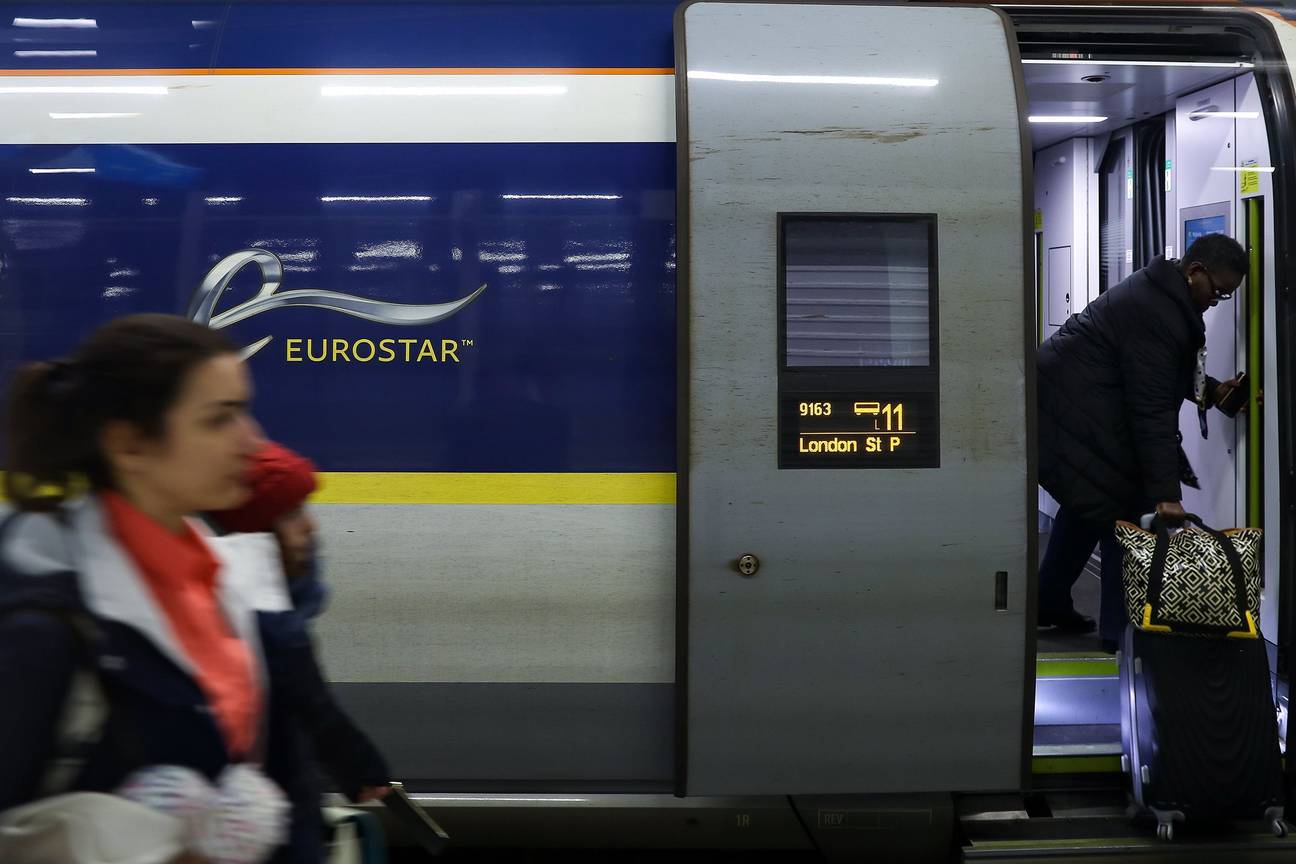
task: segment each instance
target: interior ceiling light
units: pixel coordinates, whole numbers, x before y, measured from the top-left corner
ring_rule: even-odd
[[[409,86],[392,85],[384,86],[326,85],[321,88],[321,94],[326,97],[408,97],[431,96],[561,96],[567,93],[566,86],[546,85],[525,86],[519,85]]]
[[[38,85],[24,86],[16,85],[14,86],[0,86],[0,94],[7,95],[118,95],[165,96],[169,92],[166,86],[104,85]]]
[[[42,18],[14,17],[13,26],[18,27],[45,29],[97,29],[97,23],[96,19],[79,18],[75,19],[67,18]]]
[[[7,197],[6,201],[10,203],[43,206],[85,206],[89,205],[89,200],[84,198],[60,197]]]
[[[882,86],[915,87],[936,87],[939,83],[939,79],[878,76],[814,75],[787,75],[756,73],[721,72],[704,70],[691,70],[687,73],[689,79],[714,80],[736,82],[829,85]]]
[[[1196,120],[1214,117],[1215,118],[1250,119],[1258,119],[1259,115],[1258,111],[1243,112],[1233,111],[1223,111],[1207,109],[1189,112],[1189,119]]]
[[[1124,67],[1128,66],[1139,67],[1153,67],[1176,68],[1180,67],[1245,69],[1254,68],[1254,63],[1239,61],[1162,61],[1140,60],[1105,60],[1089,58],[1090,59],[1022,59],[1023,65],[1067,65]]]
[[[50,112],[49,117],[56,120],[79,119],[113,119],[137,117],[141,115],[137,112]]]
[[[1212,166],[1211,170],[1214,171],[1244,173],[1248,172],[1265,173],[1274,173],[1275,169],[1273,166],[1267,166],[1252,165],[1239,167],[1227,166]]]
[[[613,194],[523,194],[512,193],[499,196],[505,200],[620,200],[622,196]]]
[[[88,58],[97,57],[97,50],[89,49],[77,49],[73,50],[13,50],[13,56],[20,58]]]
[[[1064,123],[1083,124],[1090,124],[1105,122],[1108,118],[1104,116],[1063,116],[1041,115],[1032,115],[1028,117],[1029,123],[1044,124],[1060,124]]]
[[[423,195],[340,195],[336,196],[322,196],[318,199],[324,203],[367,203],[390,202],[430,202],[435,200],[433,196]]]
[[[1081,80],[1087,83],[1101,83],[1110,80],[1111,75],[1107,74],[1092,74],[1083,76]]]

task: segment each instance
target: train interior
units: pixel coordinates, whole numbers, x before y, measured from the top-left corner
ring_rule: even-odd
[[[1219,231],[1237,237],[1254,257],[1251,278],[1236,298],[1207,312],[1208,371],[1222,381],[1245,371],[1248,381],[1263,386],[1265,352],[1264,257],[1272,254],[1272,219],[1264,219],[1272,200],[1267,139],[1254,73],[1234,61],[1201,61],[1197,64],[1139,66],[1088,61],[1043,63],[1027,59],[1025,68],[1035,162],[1035,245],[1040,339],[1048,338],[1073,313],[1159,255],[1177,259],[1197,235]],[[1200,489],[1185,487],[1185,508],[1214,526],[1264,525],[1266,461],[1264,426],[1245,415],[1232,419],[1218,413],[1208,416],[1203,434],[1196,406],[1185,403],[1179,423],[1184,449],[1200,480]],[[1040,632],[1040,649],[1048,655],[1092,652],[1099,637],[1056,635],[1046,628]],[[1097,621],[1099,614],[1095,560],[1075,587],[1078,610]],[[1041,694],[1036,710],[1041,733],[1066,719]],[[1039,505],[1043,548],[1058,505],[1042,490]],[[1277,580],[1268,580],[1265,611],[1277,609]],[[1276,621],[1272,613],[1263,620],[1268,641],[1276,642]]]
[[[1274,298],[1276,245],[1274,164],[1270,155],[1278,121],[1266,111],[1259,74],[1265,62],[1244,40],[1173,26],[1104,27],[1102,33],[1062,32],[1066,13],[1048,18],[1017,17],[1034,161],[1034,253],[1038,340],[1043,341],[1093,299],[1160,255],[1178,259],[1197,236],[1218,231],[1235,237],[1248,252],[1251,269],[1236,296],[1206,313],[1208,372],[1222,381],[1244,372],[1251,389],[1249,410],[1234,420],[1214,411],[1201,423],[1196,406],[1185,403],[1179,420],[1183,447],[1200,481],[1200,489],[1184,487],[1184,508],[1217,527],[1256,526],[1267,528],[1261,629],[1268,644],[1282,739],[1286,737],[1287,683],[1277,647],[1284,606],[1280,574],[1279,443],[1276,399],[1265,405],[1260,394],[1277,379]],[[984,831],[979,819],[1049,823],[1058,846],[1077,854],[1097,836],[1123,835],[1127,822],[1124,795],[1101,790],[1124,790],[1116,658],[1101,649],[1098,632],[1076,636],[1043,627],[1037,634],[1033,770],[1035,795],[1001,808],[963,804],[970,836],[1002,837],[1002,830]],[[1099,620],[1099,559],[1097,549],[1072,591],[1077,612]],[[1045,550],[1059,505],[1041,488],[1039,496],[1040,555]]]

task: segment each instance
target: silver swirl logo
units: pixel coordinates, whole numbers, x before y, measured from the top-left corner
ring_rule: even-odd
[[[216,329],[221,329],[274,309],[290,307],[306,307],[326,309],[369,321],[399,326],[415,326],[436,323],[457,313],[478,297],[487,288],[485,284],[459,300],[437,304],[405,304],[380,301],[319,289],[278,290],[283,280],[283,265],[277,254],[263,249],[247,249],[230,254],[216,264],[206,275],[191,300],[187,314],[195,322]],[[214,313],[217,303],[235,276],[245,267],[254,263],[260,268],[262,286],[253,298],[218,314]],[[241,355],[246,360],[272,341],[273,336],[267,336],[243,348]]]

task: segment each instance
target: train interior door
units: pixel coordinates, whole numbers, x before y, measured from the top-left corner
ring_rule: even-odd
[[[1234,237],[1248,252],[1248,273],[1237,295],[1206,313],[1208,374],[1223,381],[1244,372],[1249,388],[1247,410],[1234,419],[1214,410],[1201,418],[1195,405],[1185,401],[1178,424],[1184,449],[1200,487],[1184,486],[1184,507],[1214,527],[1259,526],[1266,529],[1262,631],[1269,645],[1285,738],[1287,656],[1280,648],[1290,641],[1290,599],[1282,592],[1290,569],[1279,484],[1283,466],[1280,429],[1290,382],[1281,378],[1280,326],[1285,314],[1277,266],[1288,253],[1275,229],[1282,205],[1271,148],[1286,135],[1287,113],[1275,108],[1276,74],[1287,75],[1286,63],[1265,66],[1258,44],[1236,36],[1211,35],[1211,13],[1184,12],[1185,20],[1152,22],[1146,14],[1105,13],[1103,22],[1079,13],[1014,14],[1023,61],[1034,159],[1034,193],[1040,339],[1047,339],[1092,300],[1158,256],[1177,260],[1196,237],[1217,232]],[[1035,775],[1118,772],[1120,753],[1115,659],[1102,648],[1099,634],[1064,634],[1050,628],[1037,630]],[[1077,612],[1099,620],[1099,554],[1097,549],[1072,590]],[[1047,548],[1059,505],[1041,488],[1039,512],[1040,554]],[[1276,27],[1280,42],[1293,27],[1283,22]],[[1271,23],[1258,17],[1260,33]]]

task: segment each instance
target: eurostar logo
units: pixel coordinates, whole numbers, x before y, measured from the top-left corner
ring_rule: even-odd
[[[307,288],[279,292],[283,279],[283,265],[276,253],[255,248],[236,252],[219,261],[206,275],[191,299],[187,315],[196,322],[218,330],[275,309],[290,307],[304,307],[324,309],[378,323],[400,326],[417,326],[435,323],[455,315],[479,296],[487,288],[485,284],[459,300],[437,304],[405,304],[381,301],[334,292]],[[252,299],[216,314],[216,305],[236,275],[251,264],[257,264],[261,275],[261,287]],[[241,356],[245,359],[255,354],[272,341],[273,336],[266,336],[242,349]]]

